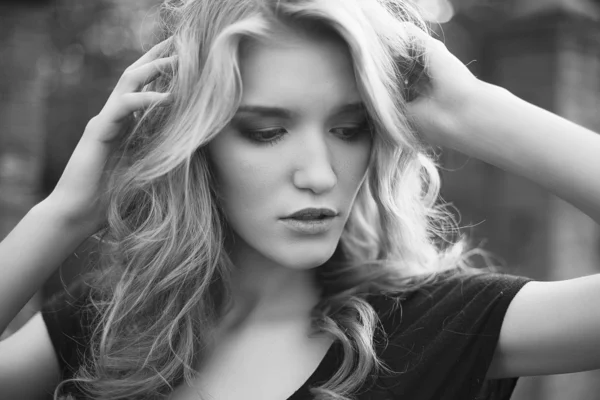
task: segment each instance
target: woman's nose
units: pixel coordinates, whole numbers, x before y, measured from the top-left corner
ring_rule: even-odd
[[[294,185],[299,189],[310,190],[316,194],[322,194],[334,188],[337,183],[337,177],[332,164],[332,158],[326,141],[322,133],[306,139],[300,146],[297,153],[297,163],[293,178]]]

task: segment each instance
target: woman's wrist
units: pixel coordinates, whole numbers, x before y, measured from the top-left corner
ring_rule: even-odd
[[[514,97],[509,91],[503,88],[480,80],[470,91],[463,95],[462,99],[445,111],[446,117],[441,119],[447,126],[444,136],[443,146],[448,147],[473,157],[486,161],[489,151],[493,149],[494,142],[502,139],[494,128],[506,122],[506,118],[510,118],[509,112],[511,108],[509,104]]]
[[[31,212],[51,218],[58,226],[62,226],[66,235],[71,235],[83,240],[95,233],[98,229],[99,224],[88,216],[80,215],[69,210],[61,200],[52,195],[50,195],[42,201],[34,206]]]

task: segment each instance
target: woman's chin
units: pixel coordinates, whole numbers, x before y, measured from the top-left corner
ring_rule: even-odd
[[[301,270],[316,268],[326,263],[331,258],[335,251],[337,245],[332,245],[330,246],[313,246],[308,249],[303,248],[289,249],[290,251],[280,257],[280,264],[287,268]]]

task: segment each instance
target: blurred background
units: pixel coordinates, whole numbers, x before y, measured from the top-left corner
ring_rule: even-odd
[[[0,238],[4,237],[31,208],[52,190],[89,119],[99,112],[123,70],[155,41],[152,37],[159,0],[0,0]],[[446,45],[481,79],[505,87],[518,96],[600,133],[600,0],[416,0]],[[456,152],[444,151],[442,155],[443,197],[460,209],[461,224],[475,240],[504,260],[507,272],[544,280],[566,279],[600,272],[600,227],[582,213],[528,181]],[[581,400],[600,399],[600,371],[520,379],[514,398],[518,400]],[[12,323],[5,336],[19,328],[40,306],[45,299],[78,274],[82,264],[77,257],[71,257]],[[590,184],[598,184],[598,178],[589,171],[580,171],[590,175]]]

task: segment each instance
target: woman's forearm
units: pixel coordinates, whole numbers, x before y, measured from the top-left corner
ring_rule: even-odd
[[[87,230],[68,222],[67,218],[62,218],[57,207],[53,207],[51,201],[44,201],[33,207],[0,244],[0,332],[4,331],[10,322],[33,295],[59,266],[89,235]]]
[[[531,180],[572,204],[600,224],[600,135],[516,97],[506,90],[492,85],[482,83],[481,89],[460,113],[453,128],[453,146],[459,151]]]

